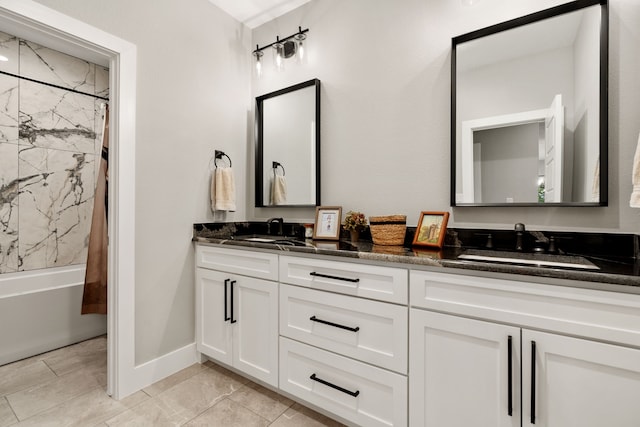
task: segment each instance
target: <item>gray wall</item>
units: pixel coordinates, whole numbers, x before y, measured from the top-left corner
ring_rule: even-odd
[[[536,203],[538,199],[538,178],[540,126],[537,122],[523,125],[505,127],[474,132],[474,144],[481,145],[481,173],[482,203],[507,203],[507,199],[517,203]]]
[[[323,205],[342,205],[344,210],[355,209],[370,215],[406,213],[410,224],[416,224],[421,210],[451,210],[450,226],[471,227],[512,228],[515,222],[524,222],[531,229],[564,230],[601,230],[609,232],[636,232],[640,224],[638,212],[628,207],[631,185],[631,161],[640,129],[640,81],[640,56],[636,53],[639,42],[640,2],[633,0],[610,0],[610,84],[609,88],[610,146],[609,206],[600,208],[449,208],[449,170],[450,59],[451,37],[566,2],[558,0],[484,0],[469,8],[453,0],[403,0],[400,7],[397,2],[314,0],[306,5],[254,30],[252,45],[271,43],[276,37],[291,34],[298,26],[309,27],[309,63],[305,68],[293,66],[276,75],[266,63],[264,77],[259,81],[254,78],[253,94],[257,95],[314,77],[322,80],[322,195]],[[285,218],[313,218],[312,211],[280,210]],[[276,211],[253,209],[249,203],[249,217],[262,218],[275,215]],[[357,185],[345,185],[356,177]]]
[[[253,31],[253,40],[250,31],[203,0],[178,1],[162,0],[37,0],[42,3],[138,45],[136,228],[136,362],[150,360],[193,341],[193,249],[190,240],[192,222],[212,220],[208,205],[208,162],[213,148],[225,149],[235,163],[239,205],[237,213],[228,215],[227,220],[265,218],[281,214],[288,219],[312,219],[313,209],[253,209],[253,176],[245,169],[252,164],[252,97],[316,77],[322,80],[322,142],[323,204],[364,211],[368,215],[407,213],[409,224],[415,225],[421,210],[449,210],[449,121],[450,53],[451,37],[564,2],[559,0],[484,0],[471,8],[451,0],[364,1],[316,0]],[[636,0],[611,0],[610,99],[610,207],[601,208],[455,208],[449,225],[511,228],[515,222],[525,222],[529,228],[578,230],[597,229],[614,232],[636,232],[640,223],[637,212],[629,208],[631,162],[640,127],[640,58],[636,52],[640,41],[640,3]],[[304,67],[290,66],[276,77],[269,68],[260,82],[250,77],[251,45],[266,44],[295,31],[299,25],[309,28],[309,63]]]
[[[194,341],[194,258],[191,240],[193,222],[213,221],[209,200],[209,164],[215,148],[225,151],[233,160],[239,204],[237,212],[227,215],[228,220],[244,219],[246,139],[250,92],[250,31],[205,0],[176,1],[172,0],[38,0],[43,4],[137,45],[136,178],[136,251],[135,316],[136,364],[159,357]]]
[[[599,111],[598,107],[599,93],[588,89],[597,87],[599,74],[593,66],[586,66],[598,62],[598,58],[594,56],[594,49],[589,49],[588,45],[598,42],[599,34],[587,30],[591,21],[598,20],[594,14],[587,14],[580,28],[580,35],[576,38],[582,43],[577,43],[574,50],[575,64],[575,98],[574,103],[576,110],[572,131],[574,135],[574,155],[576,160],[573,165],[578,168],[573,185],[573,192],[574,200],[592,200],[593,182],[597,165],[599,160],[599,150],[592,145],[587,145],[585,141],[597,139],[599,133],[598,118]]]

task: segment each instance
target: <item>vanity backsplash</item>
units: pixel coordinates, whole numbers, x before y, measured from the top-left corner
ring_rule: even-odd
[[[583,232],[533,231],[523,231],[522,242],[524,252],[541,252],[563,254],[575,254],[611,258],[638,258],[638,235]],[[516,234],[515,230],[463,229],[452,228],[447,230],[447,234],[445,238],[445,246],[454,247],[516,251]]]
[[[638,235],[585,232],[568,232],[525,230],[522,235],[522,252],[536,252],[585,255],[599,257],[633,259],[638,258],[640,244]],[[448,228],[444,243],[445,249],[454,248],[486,249],[512,251],[516,251],[516,232],[511,230]],[[265,221],[248,221],[246,222],[220,223],[206,223],[194,224],[194,236],[219,239],[229,239],[239,235],[257,235],[276,234]],[[304,223],[282,222],[282,235],[290,237],[305,239]],[[407,226],[404,247],[411,247],[416,228]],[[359,235],[362,241],[371,242],[371,235],[368,227]],[[348,231],[341,230],[341,239],[349,239]]]

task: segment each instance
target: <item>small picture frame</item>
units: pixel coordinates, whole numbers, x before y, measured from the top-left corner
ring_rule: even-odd
[[[322,240],[339,240],[341,227],[341,216],[342,208],[339,206],[320,206],[316,208],[315,224],[313,234],[313,239]]]
[[[414,236],[413,245],[426,247],[441,248],[443,244],[449,215],[449,212],[435,212],[423,211],[420,215],[416,231]]]

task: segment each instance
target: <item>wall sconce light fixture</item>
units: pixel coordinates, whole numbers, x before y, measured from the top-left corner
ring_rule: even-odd
[[[255,49],[252,53],[256,61],[255,65],[256,75],[260,77],[263,71],[263,63],[262,59],[264,55],[264,50],[268,48],[273,48],[273,59],[276,69],[281,72],[284,68],[284,60],[296,56],[299,62],[303,63],[306,59],[306,34],[310,29],[303,29],[299,26],[298,32],[282,39],[277,36],[275,42],[261,47],[257,44]]]

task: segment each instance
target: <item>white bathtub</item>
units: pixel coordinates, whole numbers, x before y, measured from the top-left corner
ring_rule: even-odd
[[[0,365],[8,363],[97,336],[105,334],[107,329],[107,316],[94,314],[80,315],[85,271],[84,265],[77,265],[15,273],[0,274]]]

